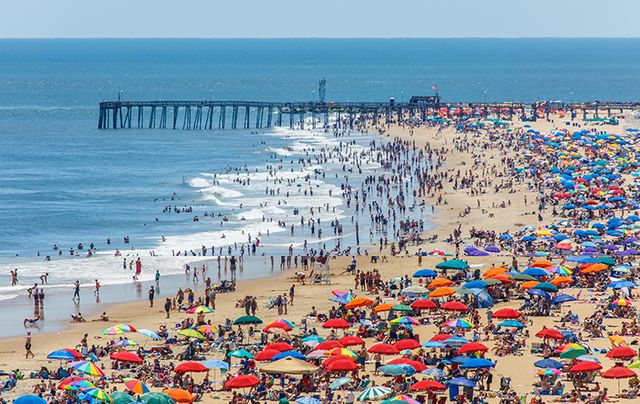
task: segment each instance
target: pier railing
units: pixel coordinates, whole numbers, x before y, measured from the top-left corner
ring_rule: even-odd
[[[380,102],[273,102],[249,101],[105,101],[100,103],[98,129],[137,128],[162,128],[198,130],[203,129],[237,129],[239,121],[244,129],[278,126],[288,126],[292,128],[297,125],[304,128],[306,118],[313,117],[312,124],[320,123],[328,124],[330,115],[336,115],[340,123],[352,127],[358,120],[368,118],[376,121],[383,117],[387,120],[400,119],[407,115],[424,117],[434,114],[438,114],[442,108],[470,109],[474,113],[486,116],[490,114],[510,118],[515,114],[535,120],[539,113],[548,114],[555,111],[563,111],[573,114],[592,115],[596,117],[605,113],[609,116],[618,111],[640,109],[640,102],[594,102],[574,103],[548,102],[525,103],[513,102],[491,103],[461,102],[443,103],[438,99],[434,103]]]

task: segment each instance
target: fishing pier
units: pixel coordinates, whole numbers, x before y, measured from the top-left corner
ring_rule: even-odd
[[[398,103],[392,99],[387,102],[287,102],[221,101],[105,101],[99,104],[98,129],[157,128],[164,129],[206,130],[219,129],[238,129],[265,128],[275,126],[304,127],[306,118],[312,118],[311,125],[328,125],[330,116],[335,116],[340,126],[352,127],[360,120],[370,119],[376,122],[382,118],[386,121],[395,120],[401,121],[407,117],[423,119],[430,115],[438,115],[443,109],[468,111],[479,116],[495,115],[499,118],[511,119],[514,115],[533,121],[539,117],[560,111],[570,114],[574,117],[581,114],[585,120],[588,115],[597,118],[640,108],[640,102],[600,102],[574,103],[552,102],[520,103],[493,103],[459,102],[443,103],[438,96],[414,96],[407,102]]]

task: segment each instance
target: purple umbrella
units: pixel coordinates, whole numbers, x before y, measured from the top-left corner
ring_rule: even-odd
[[[485,251],[495,253],[497,253],[501,251],[497,246],[490,245],[485,247]]]

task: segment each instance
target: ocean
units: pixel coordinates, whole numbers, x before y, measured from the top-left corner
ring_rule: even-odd
[[[0,300],[16,299],[45,272],[50,272],[50,293],[67,289],[75,278],[90,286],[96,276],[104,283],[131,283],[131,273],[121,268],[121,259],[112,258],[113,248],[154,250],[167,257],[174,251],[206,245],[225,248],[245,242],[249,235],[263,237],[268,253],[286,254],[291,243],[298,249],[308,235],[292,235],[278,223],[262,221],[263,215],[295,222],[292,211],[329,203],[335,208],[322,217],[323,222],[338,219],[346,226],[342,237],[331,235],[313,241],[315,247],[334,246],[339,238],[344,245],[354,245],[354,224],[338,196],[340,183],[330,177],[317,178],[314,165],[301,165],[296,160],[315,150],[343,147],[343,140],[322,132],[279,129],[252,131],[97,130],[98,102],[120,97],[124,100],[208,100],[302,101],[318,99],[318,80],[327,78],[327,101],[404,101],[413,95],[431,95],[436,84],[444,101],[636,100],[640,91],[640,39],[380,39],[174,40],[170,39],[88,40],[54,40],[0,40],[0,276]],[[288,180],[295,182],[310,175],[318,192],[312,197],[301,194],[287,198],[287,205],[279,205],[285,194],[272,198],[267,206],[259,206],[265,194],[265,165],[291,165]],[[147,282],[158,268],[165,274],[181,273],[185,258],[157,261],[142,275]],[[82,242],[86,250],[91,242],[109,258],[69,258],[69,249]],[[234,182],[236,168],[253,174],[258,167],[261,171],[252,176],[255,186],[240,186]],[[371,135],[352,133],[355,150],[365,150],[375,138]],[[167,213],[162,211],[166,205],[194,208],[194,213]],[[19,267],[20,285],[11,287],[9,271]],[[322,167],[329,173],[340,173],[341,164],[335,160]],[[374,164],[353,176],[354,183],[376,169]],[[362,221],[364,244],[369,242],[366,218]],[[62,248],[62,259],[52,248],[54,244]],[[123,244],[123,237],[129,236],[132,244]],[[53,256],[53,262],[43,262],[46,255]],[[415,214],[428,222],[428,214]],[[223,228],[218,227],[223,217],[227,218]],[[199,222],[190,219],[197,213]]]

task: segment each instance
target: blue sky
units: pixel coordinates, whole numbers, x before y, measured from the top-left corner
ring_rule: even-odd
[[[94,37],[339,37],[640,37],[640,0],[610,0],[606,1],[584,0],[435,0],[321,0],[313,3],[302,0],[76,0],[4,0],[0,14],[0,38]]]

